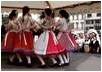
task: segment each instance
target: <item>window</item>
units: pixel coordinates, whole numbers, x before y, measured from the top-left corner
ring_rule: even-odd
[[[78,24],[80,23],[76,22],[76,27],[78,30]]]
[[[97,30],[100,30],[101,28],[101,26],[95,26],[96,31]]]
[[[72,15],[72,20],[74,20],[74,15]]]
[[[77,15],[74,15],[74,20],[78,19],[77,18]]]
[[[84,19],[84,15],[82,13],[82,19]]]
[[[73,20],[73,16],[71,14],[70,16],[70,20]]]
[[[90,24],[90,21],[88,20],[86,20],[86,24]]]
[[[99,20],[95,20],[96,25],[97,23],[101,23],[101,22],[100,18]]]
[[[82,18],[82,15],[80,13],[79,15],[79,20],[83,19]]]
[[[90,29],[88,28],[90,27],[86,27],[86,30]]]
[[[77,15],[77,21],[79,19],[79,15]]]
[[[93,24],[95,22],[92,20],[86,20],[86,24]]]
[[[89,29],[93,29],[93,27],[89,27]]]
[[[97,17],[101,17],[101,13],[97,13]]]
[[[82,27],[80,28],[83,29],[84,29],[84,22],[80,22]]]
[[[87,14],[87,18],[93,17],[92,16],[92,14]]]
[[[84,22],[79,22],[82,24],[84,24]]]
[[[99,30],[100,28],[101,30],[101,23],[96,23],[95,25],[95,29]]]
[[[93,29],[93,27],[86,27],[86,30]]]
[[[77,27],[75,22],[73,22],[74,26],[75,30],[76,28]]]

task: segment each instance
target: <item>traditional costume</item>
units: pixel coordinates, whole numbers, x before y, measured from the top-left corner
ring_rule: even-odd
[[[39,36],[39,37],[35,44],[34,48],[34,52],[39,55],[49,55],[58,54],[64,51],[64,47],[63,49],[62,47],[57,40],[55,35],[53,31],[52,32],[52,27],[54,24],[54,20],[50,18],[51,19],[47,18],[49,19],[45,18],[43,24],[41,24],[47,28],[43,30],[45,31]],[[51,28],[48,28],[49,27]]]
[[[31,16],[26,15],[24,16],[24,20],[23,22],[23,17],[21,17],[18,19],[18,23],[21,30],[22,29],[19,33],[20,42],[17,43],[18,47],[14,49],[16,50],[14,51],[21,52],[27,55],[31,55],[33,52],[33,35],[31,30],[30,32],[30,27],[33,26],[33,21],[31,17]]]
[[[14,52],[14,49],[19,46],[17,46],[17,41],[19,41],[18,27],[17,23],[16,25],[14,21],[9,20],[9,22],[7,26],[8,30],[9,29],[4,38],[2,42],[2,47],[1,45],[2,52]]]
[[[58,23],[59,24],[58,28],[63,32],[59,32],[58,36],[57,37],[60,43],[67,51],[74,50],[76,47],[77,49],[78,44],[77,44],[73,35],[70,31],[70,27],[68,27],[70,23],[67,23],[65,18],[61,18]]]

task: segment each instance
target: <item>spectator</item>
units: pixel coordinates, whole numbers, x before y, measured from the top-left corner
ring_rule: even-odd
[[[88,36],[86,35],[85,36],[84,48],[84,52],[89,52],[90,48],[89,50],[89,45],[90,41]]]
[[[93,46],[92,51],[95,53],[99,53],[100,48],[99,41],[98,41],[96,36],[94,36],[93,41]]]

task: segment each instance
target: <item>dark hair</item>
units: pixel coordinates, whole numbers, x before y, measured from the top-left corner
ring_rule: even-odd
[[[65,11],[67,10],[60,10],[59,13],[61,16],[65,18],[68,23],[69,21],[69,14]]]
[[[31,9],[27,6],[24,6],[22,10],[23,14],[24,17],[30,10]]]
[[[52,10],[50,8],[46,8],[48,9],[45,9],[45,12],[47,16],[51,16],[52,14]]]
[[[54,18],[55,17],[55,13],[53,12],[51,17]]]
[[[40,16],[40,20],[41,19],[45,18],[44,12],[42,12]]]
[[[12,20],[13,18],[14,16],[15,18],[18,14],[17,15],[17,10],[12,10],[10,14],[9,15],[9,19]]]
[[[24,22],[24,17],[30,10],[31,9],[27,6],[24,6],[22,9],[23,16],[23,20]]]

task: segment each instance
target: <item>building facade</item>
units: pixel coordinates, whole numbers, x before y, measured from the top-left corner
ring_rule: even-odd
[[[70,22],[74,24],[74,28],[73,31],[84,31],[84,32],[90,29],[96,29],[97,31],[101,30],[101,13],[88,13],[84,14],[78,14],[70,15]]]

